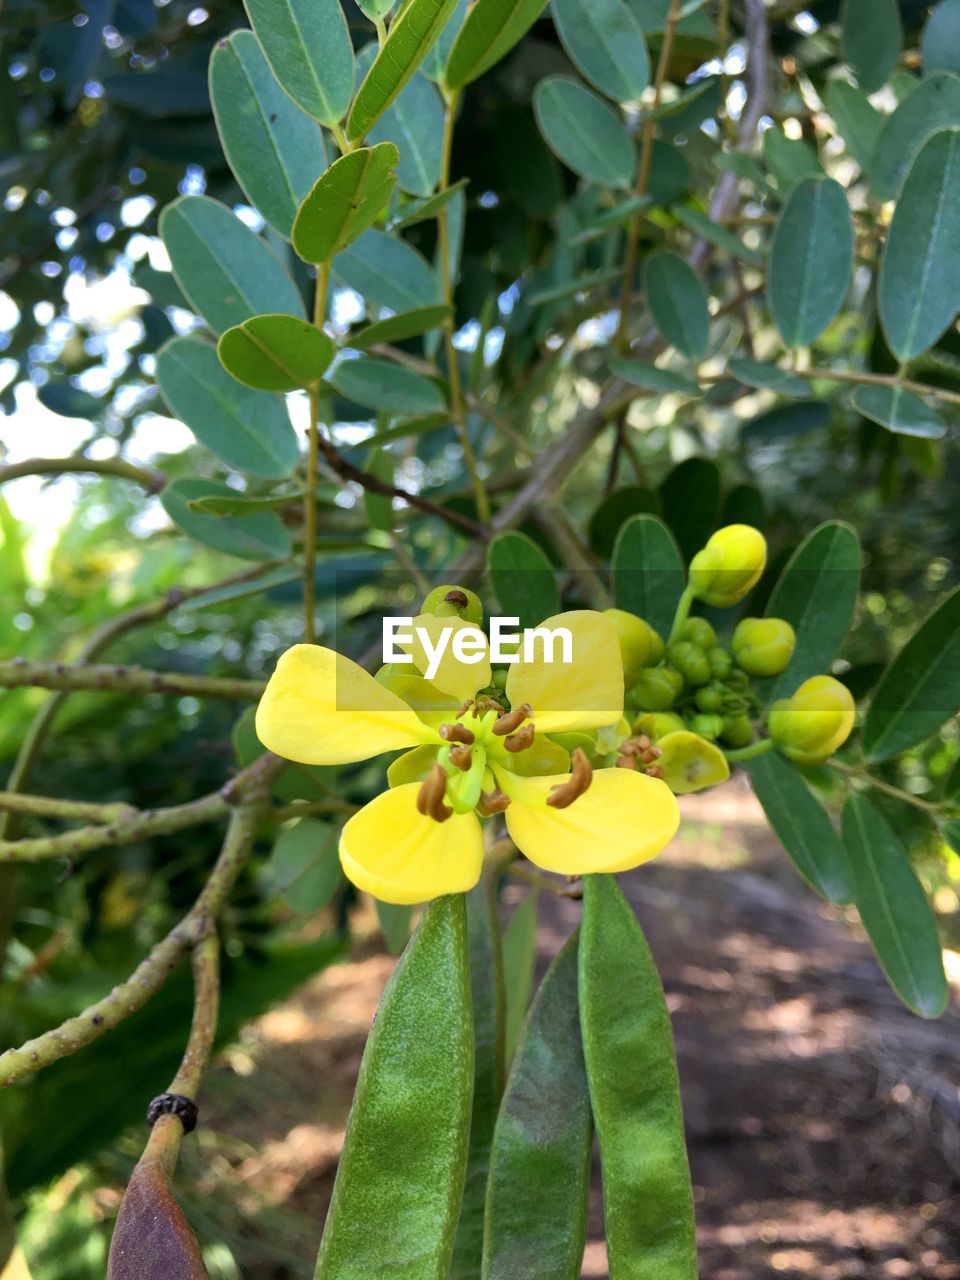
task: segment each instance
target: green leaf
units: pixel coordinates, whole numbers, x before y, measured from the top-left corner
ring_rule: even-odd
[[[941,832],[944,839],[954,853],[960,853],[960,820],[953,819],[945,821],[941,824]]]
[[[655,966],[639,924],[613,876],[585,876],[579,959],[580,1019],[591,1104],[600,1147],[609,1274],[656,1280],[697,1280],[696,1247],[692,1193],[683,1130],[683,1121],[669,1014]]]
[[[889,347],[901,361],[911,359],[932,347],[953,321],[960,306],[960,129],[947,129],[931,135],[915,156],[903,185],[883,249],[878,286],[878,305],[881,324]]]
[[[602,186],[628,189],[633,183],[636,158],[634,145],[617,113],[598,96],[575,81],[559,76],[542,79],[534,91],[533,105],[538,126],[547,144],[562,162],[579,175]]]
[[[516,45],[537,19],[545,7],[547,0],[476,0],[469,12],[452,47],[446,66],[445,80],[449,89],[458,90],[477,78],[499,61]]]
[[[328,823],[306,818],[286,828],[274,843],[269,866],[273,890],[282,895],[291,910],[301,914],[312,914],[322,909],[330,900],[342,881],[338,856],[336,829]]]
[[[588,526],[588,538],[590,547],[604,562],[612,556],[618,535],[624,523],[636,514],[656,514],[659,508],[657,497],[651,490],[637,486],[624,486],[608,494],[597,506],[591,515]]]
[[[366,1045],[318,1258],[315,1280],[365,1280],[388,1273],[396,1280],[420,1280],[447,1274],[463,1185],[470,1121],[474,1050],[464,902],[462,894],[435,899],[426,909],[417,932],[390,978]]]
[[[747,422],[741,430],[740,436],[743,441],[762,444],[792,438],[823,427],[830,421],[832,410],[828,403],[816,401],[807,403],[775,407]]]
[[[451,314],[451,309],[445,305],[439,304],[400,313],[375,322],[350,335],[346,343],[348,347],[361,349],[384,343],[396,343],[441,327]]]
[[[391,954],[398,955],[403,951],[409,939],[412,910],[410,906],[386,903],[376,899],[376,908],[380,925],[388,950]]]
[[[660,367],[649,363],[618,355],[610,355],[608,363],[613,373],[629,383],[648,391],[663,394],[677,394],[694,397],[698,397],[702,394],[699,382],[674,370]]]
[[[161,495],[161,501],[172,521],[194,540],[241,559],[250,560],[283,560],[289,557],[292,549],[290,536],[284,525],[275,514],[268,512],[233,518],[220,518],[193,510],[191,504],[198,499],[211,496],[229,497],[235,492],[227,486],[203,479],[184,478],[167,485]]]
[[[624,103],[639,101],[650,80],[650,63],[642,28],[624,0],[553,0],[551,13],[562,43],[570,58],[588,81],[605,96]]]
[[[687,261],[673,252],[657,251],[645,259],[644,272],[646,299],[655,325],[665,340],[691,359],[698,360],[705,355],[709,341],[709,311],[707,297],[700,279]]]
[[[812,394],[812,389],[809,383],[802,378],[769,362],[761,362],[744,356],[731,356],[727,363],[727,372],[746,385],[761,390],[770,390],[779,395],[800,399],[808,399]]]
[[[188,504],[191,510],[222,517],[249,514],[261,511],[268,511],[298,499],[302,499],[306,495],[301,491],[291,491],[283,493],[263,496],[251,496],[231,490],[231,497],[207,496],[191,500]],[[205,592],[203,599],[208,599]]]
[[[268,391],[289,391],[314,385],[322,376],[334,357],[335,347],[331,339],[307,321],[286,315],[263,315],[254,317],[227,331],[219,340],[217,350],[221,363],[231,375],[246,386]]]
[[[166,343],[157,356],[156,376],[162,394],[173,413],[193,431],[199,441],[225,463],[241,471],[266,478],[286,477],[294,471],[298,458],[298,442],[283,403],[279,398],[246,388],[229,375],[221,365],[213,346],[196,337],[177,337]]]
[[[877,385],[863,385],[856,388],[851,397],[851,405],[860,414],[898,434],[931,439],[941,438],[945,433],[946,429],[937,412],[918,396],[900,387]]]
[[[480,1276],[484,1231],[484,1211],[494,1132],[504,1080],[504,983],[495,878],[485,877],[467,896],[467,928],[474,1024],[474,1083],[468,1160],[458,1227],[448,1280],[474,1280]]]
[[[538,893],[534,888],[514,911],[503,933],[502,941],[505,1005],[505,1061],[508,1065],[513,1060],[529,1005],[533,984],[536,957]]]
[[[895,199],[914,157],[924,143],[932,134],[949,127],[960,126],[960,77],[946,72],[937,72],[925,78],[900,104],[882,126],[868,175],[870,185],[877,200],[886,201]]]
[[[960,589],[956,589],[924,621],[885,672],[876,690],[864,724],[863,737],[865,753],[873,760],[888,759],[923,741],[937,731],[960,708]]]
[[[247,197],[276,231],[289,240],[297,209],[318,174],[326,168],[327,160],[323,135],[312,119],[301,111],[281,89],[254,34],[240,29],[215,45],[210,61],[210,91],[217,128],[229,165]]]
[[[766,130],[763,135],[764,158],[770,171],[775,179],[779,190],[784,194],[788,194],[803,180],[823,177],[823,168],[816,153],[802,140],[788,139],[780,129],[774,127]]]
[[[487,553],[487,565],[496,597],[505,616],[518,617],[520,628],[534,627],[560,611],[560,598],[554,569],[542,550],[525,533],[507,532],[498,535],[490,542]]]
[[[381,118],[369,131],[369,140],[374,143],[390,141],[398,146],[400,154],[398,177],[401,189],[416,196],[429,197],[435,190],[440,180],[444,126],[444,106],[436,89],[422,73],[416,73]],[[362,65],[363,55],[376,46],[367,46],[360,55]]]
[[[457,0],[455,7],[437,39],[430,49],[422,67],[423,73],[427,78],[439,85],[444,84],[444,71],[450,52],[467,16],[472,0]]]
[[[862,170],[867,171],[871,164],[883,123],[883,118],[870,102],[866,94],[844,80],[836,79],[830,81],[827,87],[825,97],[826,106],[835,123],[848,152]]]
[[[578,1016],[577,934],[562,949],[545,977],[525,1025],[507,1085],[493,1140],[482,1275],[484,1280],[575,1280],[581,1274],[589,1193],[592,1122]]]
[[[389,36],[359,88],[351,108],[347,123],[347,135],[351,141],[363,137],[395,99],[417,70],[453,13],[457,0],[409,0],[391,25]]]
[[[692,173],[690,164],[683,152],[676,146],[658,139],[653,143],[651,163],[647,192],[653,204],[661,207],[669,205],[686,193],[690,187],[692,179]]]
[[[390,496],[365,489],[363,499],[368,523],[371,529],[389,533],[393,531],[394,525],[393,502]],[[364,467],[366,471],[386,483],[393,485],[395,481],[394,468],[394,460],[390,454],[382,448],[374,447],[369,452]]]
[[[437,304],[440,300],[438,276],[418,251],[397,237],[372,228],[334,259],[333,272],[340,283],[361,295],[367,303],[399,313]]]
[[[940,0],[931,13],[925,25],[921,39],[921,49],[924,74],[928,76],[931,72],[942,70],[955,72],[960,71],[960,0]]]
[[[262,312],[281,312],[304,317],[303,301],[295,285],[263,240],[221,203],[206,196],[180,196],[163,210],[159,219],[159,230],[171,260],[174,277],[193,308],[217,334]]]
[[[304,261],[317,264],[327,262],[370,227],[388,204],[397,182],[396,167],[399,162],[399,151],[392,142],[383,142],[371,148],[360,148],[342,156],[319,178],[301,205],[294,223],[292,237],[295,250]]]
[[[441,427],[448,426],[451,420],[449,411],[436,414],[420,415],[398,420],[393,426],[382,430],[378,430],[372,440],[378,444],[383,444],[436,430]]]
[[[765,700],[789,696],[810,676],[828,673],[852,622],[859,593],[861,565],[861,550],[856,532],[847,524],[831,521],[822,524],[808,535],[790,558],[771,592],[765,611],[767,617],[782,618],[792,625],[797,634],[796,648],[786,670],[765,687]]]
[[[852,793],[845,803],[842,818],[843,839],[852,874],[855,901],[862,922],[891,986],[909,1008],[926,1019],[939,1016],[947,1005],[948,991],[936,921],[904,848],[886,820],[862,794]]]
[[[721,481],[718,466],[712,460],[692,457],[677,465],[662,482],[659,492],[664,521],[672,531],[684,559],[688,562],[706,543],[715,528],[720,506]]]
[[[390,224],[391,229],[400,230],[420,222],[435,218],[468,185],[469,179],[464,178],[434,195],[421,199],[411,200],[402,205],[397,216]]]
[[[747,246],[730,230],[715,222],[705,213],[698,209],[677,204],[673,209],[673,214],[679,221],[696,235],[702,237],[736,259],[750,265],[760,265],[763,260],[763,254],[758,250]]]
[[[767,279],[769,298],[774,320],[786,344],[793,347],[810,345],[836,316],[845,299],[852,272],[854,249],[854,233],[845,191],[835,180],[823,178],[810,178],[796,186],[782,211],[773,236]]]
[[[427,414],[442,411],[445,406],[444,394],[437,384],[417,373],[389,361],[370,358],[341,360],[326,380],[342,395],[359,404],[394,415],[409,414]]]
[[[841,46],[843,55],[855,71],[860,87],[867,93],[873,93],[883,87],[896,67],[903,40],[903,33],[897,0],[843,0],[841,11]]]
[[[47,383],[38,388],[37,397],[41,404],[51,412],[66,417],[77,418],[90,421],[98,419],[107,407],[104,401],[79,388],[67,383]]]
[[[615,606],[645,619],[663,638],[668,635],[686,579],[682,557],[672,535],[666,525],[655,516],[640,514],[624,523],[617,540],[612,557],[612,590]]]
[[[811,887],[835,904],[846,905],[852,900],[852,887],[841,840],[821,802],[811,791],[793,766],[774,750],[746,763],[754,792],[776,834],[799,873]]]
[[[338,123],[346,113],[354,87],[354,56],[347,26],[339,0],[244,0],[249,20],[279,83],[294,102],[313,119],[329,126]]]
[[[718,522],[718,527],[724,527],[730,524],[740,523],[749,525],[762,531],[766,529],[766,510],[762,492],[754,485],[743,483],[733,487],[727,494],[724,500]]]

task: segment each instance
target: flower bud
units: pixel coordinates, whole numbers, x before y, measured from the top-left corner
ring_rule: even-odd
[[[753,727],[748,715],[741,713],[729,714],[724,717],[721,738],[726,745],[733,749],[738,749],[750,745],[754,737]]]
[[[420,612],[441,617],[458,617],[477,627],[482,627],[484,618],[483,604],[475,593],[461,586],[446,584],[437,587],[428,593],[423,602]]]
[[[692,718],[689,724],[690,730],[694,733],[710,742],[715,742],[722,732],[724,727],[724,718],[717,714],[698,714]]]
[[[855,720],[855,704],[849,689],[832,677],[820,674],[805,681],[792,697],[775,702],[770,711],[767,730],[778,749],[788,758],[799,764],[820,764],[833,754],[849,738]]]
[[[729,677],[733,668],[733,661],[731,656],[723,647],[715,646],[708,651],[707,656],[712,676],[722,681]]]
[[[657,661],[654,651],[658,643],[661,654],[663,649],[662,641],[645,620],[629,612],[614,608],[608,608],[602,612],[612,622],[618,638],[626,687],[631,688],[636,682],[645,666],[651,661]]]
[[[710,605],[718,607],[729,607],[741,600],[759,580],[766,565],[766,543],[762,534],[751,526],[736,524],[720,529],[710,538],[706,546],[692,558],[689,574],[689,586],[695,596]]]
[[[722,687],[715,684],[709,684],[698,689],[695,698],[696,705],[699,711],[710,714],[714,714],[724,710],[726,693]]]
[[[646,711],[668,711],[683,687],[683,678],[679,672],[672,667],[657,667],[644,670],[633,689],[633,696],[639,709]]]
[[[645,713],[635,721],[633,727],[633,733],[637,735],[645,735],[655,742],[668,734],[685,729],[685,724],[681,717],[671,712]]]
[[[714,745],[690,731],[682,730],[667,735],[658,741],[657,745],[661,752],[658,763],[664,772],[664,780],[675,794],[686,794],[698,791],[726,780],[729,776],[729,765],[722,751]]]
[[[686,685],[694,687],[706,684],[711,678],[710,666],[705,651],[689,641],[681,641],[670,646],[669,655],[671,663],[680,672]]]
[[[715,630],[705,618],[688,618],[682,625],[678,634],[678,639],[691,642],[705,651],[709,651],[717,645],[717,639]]]
[[[773,677],[785,670],[792,656],[796,642],[796,635],[792,626],[785,620],[776,618],[745,618],[736,626],[732,642],[733,654],[740,667],[750,675],[758,677]]]

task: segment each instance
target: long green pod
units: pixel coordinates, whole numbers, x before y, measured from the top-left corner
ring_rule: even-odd
[[[487,874],[467,896],[467,933],[474,1017],[475,1049],[475,1074],[467,1168],[459,1220],[449,1280],[480,1280],[485,1205],[492,1140],[503,1088],[505,1032],[505,1006],[501,941],[495,894],[495,876]]]
[[[584,878],[584,906],[579,958],[580,1019],[591,1102],[601,1154],[606,1235],[611,1280],[697,1280],[696,1247],[692,1192],[684,1138],[678,1079],[669,1016],[658,975],[639,923],[612,876],[595,875]]]
[[[572,936],[551,966],[528,1015],[508,1079],[493,1141],[486,1210],[482,1278],[488,1280],[573,1280],[580,1275],[586,1232],[592,1134],[591,1113],[578,1016],[577,935]]]
[[[317,1280],[445,1280],[451,1257],[466,1164],[472,1094],[474,1043],[464,899],[460,894],[437,899],[428,908],[388,984],[365,1049],[315,1274]]]

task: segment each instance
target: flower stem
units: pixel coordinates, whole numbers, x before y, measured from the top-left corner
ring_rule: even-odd
[[[774,747],[773,739],[767,738],[757,741],[745,747],[724,752],[728,761],[736,763],[752,759],[761,756]]]
[[[667,644],[673,643],[677,638],[681,629],[688,618],[692,605],[696,597],[692,589],[688,583],[681,595],[671,628]]]
[[[935,815],[939,815],[940,807],[936,804],[925,800],[880,779],[860,768],[835,760],[830,760],[826,763],[831,769],[910,805]]]
[[[319,440],[319,387],[315,384],[308,389],[310,412],[308,430],[307,476],[304,503],[304,545],[303,549],[305,637],[307,643],[315,643],[315,580],[317,525],[317,499]],[[318,266],[314,300],[313,325],[322,331],[325,321],[330,269],[330,262],[326,261]]]

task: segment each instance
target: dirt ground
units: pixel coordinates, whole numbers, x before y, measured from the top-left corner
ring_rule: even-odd
[[[687,799],[682,833],[663,857],[621,880],[646,930],[664,981],[677,1043],[699,1223],[701,1280],[960,1280],[960,1015],[956,1007],[933,1025],[914,1018],[890,995],[855,922],[808,893],[793,873],[745,783],[736,780],[715,793]],[[299,1280],[310,1275],[366,1031],[393,962],[370,942],[354,962],[331,969],[251,1027],[222,1060],[208,1083],[205,1117],[210,1127],[183,1172],[200,1192],[193,1209],[231,1241],[245,1280]],[[538,942],[541,971],[575,924],[579,904],[543,894]],[[597,1169],[583,1277],[607,1277]],[[524,892],[520,886],[505,893],[505,916]]]

